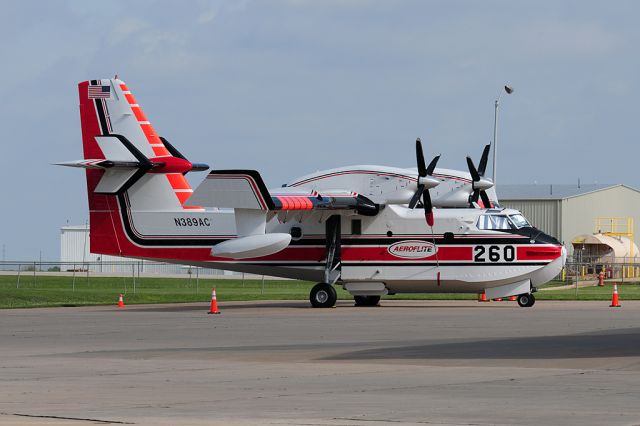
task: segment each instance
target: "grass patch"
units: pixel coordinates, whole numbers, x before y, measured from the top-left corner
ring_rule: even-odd
[[[608,283],[603,287],[596,286],[579,288],[577,292],[577,298],[575,288],[563,290],[540,291],[534,294],[537,300],[579,300],[583,301],[596,300],[611,300],[613,291],[613,284]],[[618,292],[621,301],[628,300],[640,300],[640,284],[622,284],[618,283]]]
[[[223,301],[307,299],[313,282],[283,280],[265,280],[263,292],[261,280],[222,280],[200,279],[199,284],[192,278],[144,278],[136,279],[135,290],[132,278],[92,277],[87,281],[85,276],[77,275],[74,287],[72,277],[64,276],[57,277],[39,276],[34,280],[32,275],[22,276],[18,289],[16,276],[0,276],[0,308],[44,307],[49,306],[75,306],[116,304],[120,292],[125,296],[125,304],[139,304],[185,302],[210,302],[212,286],[217,288],[218,299]],[[349,295],[341,290],[338,296],[345,297]]]
[[[136,280],[135,291],[132,278],[92,277],[87,281],[86,276],[78,275],[75,280],[75,290],[72,276],[38,276],[22,275],[17,289],[17,276],[6,275],[0,276],[0,308],[105,305],[115,304],[120,293],[125,294],[125,304],[142,304],[188,302],[206,302],[210,301],[211,287],[216,286],[219,301],[282,300],[307,300],[313,283],[304,281],[280,280],[265,280],[263,290],[261,280],[223,280],[201,279],[197,285],[195,278],[141,278]],[[548,291],[539,291],[536,295],[537,300],[611,300],[612,285],[601,287],[579,288],[577,299],[575,289]],[[474,294],[435,293],[437,294],[401,294],[383,297],[390,300],[474,300],[478,297]],[[640,285],[618,285],[621,300],[640,300]],[[339,299],[348,300],[352,298],[347,292],[337,287]]]

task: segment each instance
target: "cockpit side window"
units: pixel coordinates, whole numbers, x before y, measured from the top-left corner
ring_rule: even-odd
[[[511,226],[507,216],[499,215],[481,215],[478,220],[477,224],[477,228],[483,230],[506,230],[511,229]]]
[[[531,227],[531,226],[527,220],[523,215],[519,214],[514,214],[516,215],[510,215],[509,217],[514,225],[515,225],[515,227],[519,229],[525,227]]]

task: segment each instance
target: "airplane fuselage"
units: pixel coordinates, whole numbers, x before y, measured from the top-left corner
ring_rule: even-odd
[[[345,187],[344,178],[350,179],[350,185],[381,204],[379,214],[369,217],[358,215],[354,212],[340,215],[340,259],[331,279],[348,286],[352,283],[382,283],[387,293],[424,292],[479,292],[484,289],[529,280],[534,287],[546,283],[560,272],[564,263],[565,251],[558,241],[529,226],[517,229],[509,217],[521,214],[512,209],[436,208],[434,228],[427,227],[422,209],[410,209],[404,204],[387,204],[386,193],[394,194],[403,186],[409,193],[416,182],[408,170],[369,166],[357,166],[345,170],[321,172],[295,181],[285,189],[327,190],[333,187]],[[323,281],[326,261],[326,219],[332,212],[308,211],[280,212],[272,215],[267,224],[267,233],[290,233],[293,237],[290,245],[279,253],[259,258],[236,260],[211,256],[211,246],[236,237],[234,209],[161,211],[151,200],[125,196],[119,198],[124,227],[131,242],[148,249],[139,257],[220,269],[316,281]],[[447,183],[458,186],[468,184],[463,172],[448,172],[439,175],[444,183],[441,193],[445,198],[453,190],[445,191]],[[487,216],[502,218],[507,229],[488,229],[483,225]],[[433,204],[438,205],[437,194]]]

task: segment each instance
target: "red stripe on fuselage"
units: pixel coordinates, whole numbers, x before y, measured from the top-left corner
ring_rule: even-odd
[[[391,254],[388,250],[389,245],[374,247],[359,247],[341,246],[342,261],[388,261],[409,262],[414,261],[419,262],[424,260],[453,261],[471,261],[473,246],[438,246],[437,252],[424,257],[414,258],[399,257]]]
[[[517,246],[517,259],[520,261],[536,261],[553,260],[559,258],[562,254],[562,246],[546,246],[533,245],[529,246]]]

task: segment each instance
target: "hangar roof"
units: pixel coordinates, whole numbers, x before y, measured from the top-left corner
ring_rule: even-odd
[[[640,194],[638,190],[629,186],[621,184],[582,184],[579,186],[574,184],[498,184],[496,190],[499,200],[561,200],[618,187],[623,187]]]

